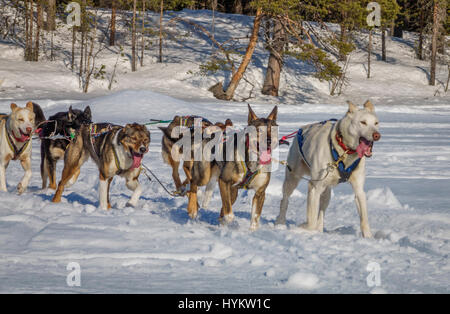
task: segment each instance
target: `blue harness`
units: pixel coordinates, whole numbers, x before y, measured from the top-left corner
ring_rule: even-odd
[[[345,168],[345,165],[343,161],[338,161],[340,157],[338,151],[334,148],[331,137],[330,139],[330,148],[333,159],[335,163],[337,163],[336,167],[340,175],[339,183],[347,182],[352,173],[356,168],[360,164],[361,158],[356,159],[349,167]],[[304,140],[303,131],[301,127],[297,133],[297,137],[299,149],[303,159],[309,168],[311,168],[310,165],[306,159],[302,148]],[[323,125],[330,121],[335,122],[338,120],[336,119],[324,120],[326,121],[319,122],[319,124]]]

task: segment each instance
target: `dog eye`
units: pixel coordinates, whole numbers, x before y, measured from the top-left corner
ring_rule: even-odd
[[[379,123],[380,122],[375,122],[375,125],[378,125]]]
[[[360,121],[361,124],[366,126],[367,124],[367,122],[365,121]]]

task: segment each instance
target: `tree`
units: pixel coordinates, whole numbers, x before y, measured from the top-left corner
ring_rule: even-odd
[[[437,50],[438,46],[438,39],[444,31],[443,26],[444,28],[444,22],[446,19],[446,15],[447,5],[446,0],[433,0],[433,18],[431,52],[430,77],[429,81],[429,85],[435,86],[436,76]]]
[[[221,82],[211,87],[210,90],[216,98],[226,100],[231,100],[238,85],[247,67],[250,62],[258,40],[258,33],[260,28],[261,20],[262,16],[263,16],[261,8],[257,7],[256,14],[254,20],[252,31],[246,51],[244,55],[241,63],[239,67],[232,77],[230,83],[225,91]]]
[[[132,48],[131,46],[132,51],[131,68],[132,72],[135,72],[136,70],[136,10],[137,0],[133,0],[133,8],[132,27]]]
[[[270,29],[271,38],[267,38],[266,42],[266,46],[270,53],[269,56],[266,74],[262,90],[262,94],[274,96],[278,96],[280,78],[283,62],[284,49],[287,41],[285,32],[281,22],[279,19],[273,19],[272,21],[268,21]]]
[[[381,23],[382,45],[382,60],[386,62],[386,31],[394,22],[400,10],[400,6],[398,5],[396,0],[379,0],[377,1],[381,8]]]
[[[56,0],[47,0],[47,31],[54,31],[56,27],[56,21],[55,23],[56,17]]]
[[[115,44],[116,23],[116,14],[117,4],[117,0],[112,0],[111,3],[111,16],[110,29],[109,42],[109,46],[114,46]]]

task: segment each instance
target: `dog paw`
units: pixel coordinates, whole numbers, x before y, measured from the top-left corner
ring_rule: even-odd
[[[371,231],[369,230],[365,231],[363,231],[362,234],[363,237],[366,238],[371,238],[373,237]]]
[[[17,191],[19,195],[25,192],[26,188],[27,187],[23,187],[22,183],[19,183],[17,186]]]
[[[250,227],[250,231],[253,232],[257,230],[258,230],[259,226],[259,224],[257,223],[251,223]]]

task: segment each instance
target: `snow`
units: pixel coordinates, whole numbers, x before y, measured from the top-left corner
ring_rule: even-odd
[[[442,92],[433,97],[437,87],[428,87],[422,70],[427,64],[412,57],[410,42],[389,40],[389,64],[374,60],[371,80],[366,80],[362,64],[365,54],[363,50],[355,51],[349,72],[351,84],[340,97],[328,97],[328,86],[312,77],[308,66],[297,60],[287,60],[292,67],[283,72],[281,98],[261,96],[257,85],[250,103],[259,116],[268,115],[276,103],[279,107],[278,122],[281,135],[288,134],[307,123],[341,117],[346,111],[346,98],[360,104],[368,98],[374,103],[380,122],[381,140],[374,145],[374,156],[367,161],[366,191],[373,239],[362,239],[359,227],[359,220],[350,184],[343,184],[334,189],[326,215],[324,233],[300,231],[297,226],[305,221],[307,182],[303,180],[291,197],[286,226],[274,226],[279,209],[284,172],[282,167],[273,173],[268,188],[259,231],[249,231],[252,192],[241,191],[234,206],[235,222],[227,227],[219,226],[220,195],[217,187],[208,209],[201,209],[197,220],[191,221],[186,212],[187,198],[168,196],[160,185],[141,176],[143,194],[136,208],[125,207],[131,194],[122,179],[115,178],[111,187],[112,210],[108,212],[98,209],[98,173],[92,160],[84,164],[77,182],[64,192],[61,204],[50,203],[54,191],[41,191],[39,141],[33,141],[32,177],[28,191],[19,197],[14,189],[24,172],[17,162],[11,162],[7,171],[8,192],[0,192],[0,292],[127,293],[139,292],[166,293],[450,293],[450,216],[449,212],[450,172],[450,98]],[[189,36],[182,43],[166,42],[167,63],[157,64],[155,48],[146,52],[145,66],[134,73],[129,73],[129,62],[122,62],[114,89],[108,92],[103,81],[95,81],[89,94],[80,93],[76,76],[61,62],[20,62],[22,50],[0,42],[0,112],[8,112],[12,100],[22,106],[29,100],[39,102],[47,116],[67,109],[70,104],[79,109],[90,104],[94,121],[116,123],[147,122],[151,119],[170,119],[176,114],[202,115],[215,122],[231,118],[237,127],[245,126],[247,119],[246,102],[224,102],[213,99],[207,88],[223,77],[201,77],[189,74],[211,50],[211,44],[202,37]],[[152,144],[143,161],[170,189],[174,189],[169,166],[163,163],[160,154],[161,133],[156,126],[150,126]],[[248,17],[217,13],[216,35],[219,39],[246,33],[250,22]],[[246,79],[261,84],[267,54],[259,42],[255,58],[249,68]],[[69,287],[66,283],[67,265],[72,262],[79,263],[81,270],[81,287]],[[367,265],[374,262],[380,265],[381,286],[367,286]],[[208,26],[211,11],[185,11],[178,13]],[[115,62],[114,53],[105,51],[99,61],[109,66]],[[238,93],[240,98],[248,95],[251,87],[243,83]],[[288,147],[281,147],[280,159],[286,159]],[[437,73],[442,81],[447,75],[441,70]],[[242,27],[234,27],[230,22],[242,23]],[[62,169],[61,161],[58,165],[58,178]],[[185,26],[179,26],[182,31],[189,31]]]

